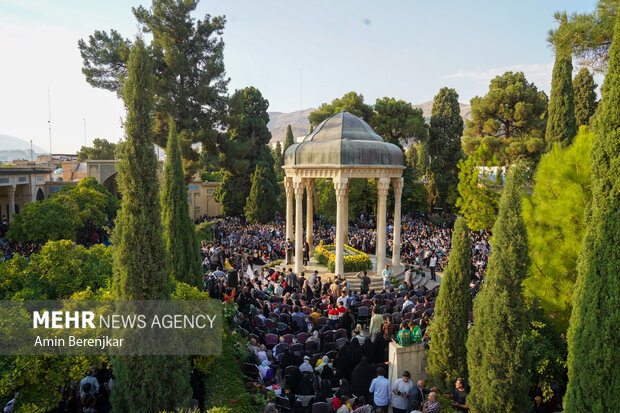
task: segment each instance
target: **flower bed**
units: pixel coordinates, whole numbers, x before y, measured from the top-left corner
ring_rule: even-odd
[[[344,272],[356,272],[370,269],[372,268],[372,264],[368,255],[347,245],[344,245],[344,255],[343,259],[344,263]],[[330,272],[335,272],[335,245],[325,245],[321,242],[314,251],[314,257],[319,264],[327,266]]]

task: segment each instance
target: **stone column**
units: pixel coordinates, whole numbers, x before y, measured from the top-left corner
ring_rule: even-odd
[[[294,196],[293,187],[293,178],[288,176],[285,179],[286,202],[286,231],[285,238],[293,240],[293,222],[294,218],[293,209],[293,194]]]
[[[392,265],[395,266],[400,265],[401,241],[401,203],[403,183],[403,177],[398,178],[392,178],[392,185],[394,192],[394,219],[393,244]]]
[[[348,192],[348,178],[337,177],[339,178],[333,178],[337,204],[336,230],[335,274],[344,274],[344,267],[343,263],[344,251],[344,234],[345,230],[344,225],[345,200]]]
[[[309,256],[313,256],[313,208],[314,188],[315,182],[313,178],[311,179],[306,179],[305,184],[307,201],[306,210],[307,208],[306,223],[306,240],[310,248],[309,252]]]
[[[9,217],[8,217],[10,222],[13,221],[15,212],[15,187],[11,185],[8,188],[9,209]]]
[[[377,225],[376,248],[376,260],[377,272],[379,275],[386,264],[386,210],[387,198],[390,182],[390,178],[379,178],[376,180],[377,184]]]
[[[303,270],[303,203],[303,196],[305,187],[303,179],[296,176],[293,180],[293,184],[295,196],[295,270],[294,268],[295,273],[299,275]]]
[[[348,187],[347,189],[344,201],[344,212],[343,216],[344,220],[343,227],[343,238],[344,238],[343,242],[348,245],[348,234],[349,218],[348,209],[349,211],[348,205],[349,207],[349,196]]]

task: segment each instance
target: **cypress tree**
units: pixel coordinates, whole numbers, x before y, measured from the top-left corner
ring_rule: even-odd
[[[280,141],[278,141],[275,146],[273,153],[275,167],[280,168],[284,165],[284,160],[282,148]]]
[[[579,264],[568,337],[569,350],[568,361],[568,373],[569,381],[565,401],[565,411],[570,412],[620,412],[620,396],[617,389],[620,384],[620,375],[618,351],[620,347],[620,214],[620,105],[620,14],[617,15],[613,40],[609,54],[609,69],[602,88],[602,102],[594,123],[595,141],[591,154],[591,177],[592,199],[590,215],[587,219],[587,227]]]
[[[587,68],[582,68],[573,80],[574,99],[575,109],[575,118],[577,127],[584,125],[588,125],[591,117],[595,112],[597,107],[596,84],[592,75]]]
[[[152,126],[153,92],[152,64],[142,41],[138,39],[131,50],[128,65],[128,74],[123,86],[123,93],[127,114],[125,126],[126,140],[121,146],[120,159],[117,164],[119,189],[123,196],[113,236],[115,246],[113,291],[116,298],[122,300],[165,300],[171,297],[171,281],[166,269],[166,253],[161,231],[161,215],[159,197],[158,163],[153,146],[153,130]],[[129,356],[125,357],[113,357],[111,361],[117,385],[110,396],[115,411],[150,412],[175,409],[189,399],[191,389],[189,385],[189,364],[185,358],[158,356]]]
[[[294,144],[294,137],[292,131],[292,130],[290,123],[287,127],[287,130],[282,153],[284,154],[288,148],[290,146]]]
[[[269,210],[269,205],[273,203],[273,199],[265,171],[261,165],[257,164],[255,171],[252,175],[252,184],[249,196],[245,208],[245,217],[252,223],[267,223],[272,217]]]
[[[168,263],[168,272],[170,276],[177,280],[197,287],[201,285],[202,279],[200,263],[199,247],[191,219],[189,215],[189,205],[178,138],[175,126],[171,119],[169,123],[169,134],[166,151],[166,161],[164,167],[161,199],[163,236],[166,247]]]
[[[428,144],[428,153],[431,159],[430,168],[435,177],[438,196],[436,202],[437,206],[452,208],[448,201],[450,191],[455,193],[458,182],[458,162],[463,156],[461,145],[461,138],[463,134],[463,120],[460,114],[460,106],[458,100],[458,95],[454,89],[443,87],[434,98],[431,114]]]
[[[467,360],[465,343],[467,336],[467,325],[471,302],[469,290],[470,276],[471,243],[465,219],[459,216],[455,224],[452,239],[452,247],[448,265],[444,273],[435,308],[435,318],[430,327],[430,348],[427,353],[428,361],[428,373],[435,383],[445,390],[451,390],[457,378],[466,376],[467,368]]]
[[[521,215],[521,203],[523,182],[522,171],[517,168],[510,168],[507,180],[500,202],[498,217],[493,228],[491,251],[484,284],[473,305],[474,325],[469,331],[467,343],[469,379],[472,388],[466,403],[473,412],[523,412],[527,405],[529,385],[528,364],[525,339],[528,323],[521,285],[527,274],[529,263],[526,228]]]
[[[553,70],[552,79],[551,94],[548,109],[548,117],[545,137],[547,152],[551,149],[554,144],[559,143],[564,147],[570,146],[577,131],[575,117],[574,94],[572,80],[572,65],[570,52],[565,51],[558,47],[556,50],[556,58]]]

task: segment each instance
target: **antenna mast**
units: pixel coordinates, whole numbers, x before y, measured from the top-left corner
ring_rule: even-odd
[[[50,90],[48,86],[48,123],[49,135],[50,153],[50,157],[52,157],[52,141],[51,122],[51,103]]]

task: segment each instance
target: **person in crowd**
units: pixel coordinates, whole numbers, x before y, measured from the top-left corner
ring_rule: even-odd
[[[433,391],[431,391],[428,396],[428,401],[425,402],[423,406],[423,413],[439,413],[440,411],[440,402],[439,404],[437,393]]]
[[[381,314],[378,314],[378,309],[376,306],[372,308],[372,315],[369,328],[369,333],[372,340],[374,341],[375,337],[381,333],[383,322],[383,318]]]
[[[302,364],[301,364],[299,368],[300,372],[304,373],[305,372],[313,372],[313,370],[312,366],[309,361],[310,359],[308,355],[304,356],[304,360]]]
[[[447,398],[452,399],[452,405],[455,410],[459,412],[468,412],[469,408],[466,403],[466,400],[469,393],[465,387],[464,379],[458,377],[455,382],[455,388],[452,394],[444,396]]]
[[[356,273],[356,277],[360,279],[360,291],[361,295],[365,295],[368,294],[370,283],[371,285],[371,280],[368,276],[366,270]]]
[[[414,386],[410,379],[410,375],[409,371],[404,371],[402,377],[396,380],[392,386],[392,407],[393,413],[407,413],[407,410],[409,403],[410,396],[413,390]]]
[[[390,290],[391,282],[392,272],[388,265],[387,264],[383,270],[382,269],[381,275],[383,283],[383,288],[386,292]]]
[[[410,400],[410,410],[413,402],[417,401],[420,406],[423,406],[425,401],[426,395],[430,393],[430,390],[426,388],[426,380],[417,380],[417,386],[412,390]]]
[[[369,392],[373,394],[374,402],[375,409],[382,408],[386,413],[391,400],[391,387],[390,382],[385,376],[385,371],[383,367],[378,367],[376,373],[377,371],[377,377],[373,379],[369,388]]]

